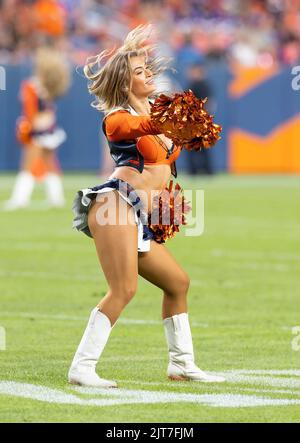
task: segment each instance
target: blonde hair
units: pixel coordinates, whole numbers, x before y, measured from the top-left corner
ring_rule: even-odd
[[[169,59],[165,57],[156,57],[152,55],[156,45],[148,43],[152,27],[151,25],[141,25],[129,32],[122,45],[119,49],[105,50],[94,57],[90,57],[84,67],[84,73],[87,79],[90,81],[88,87],[90,94],[95,95],[96,99],[91,105],[100,111],[108,112],[112,109],[122,107],[127,108],[129,104],[129,92],[132,86],[132,74],[130,62],[130,58],[144,55],[147,60],[147,65],[154,75],[158,75],[167,69]],[[109,59],[103,64],[104,58]]]
[[[55,48],[44,47],[38,49],[35,56],[35,72],[39,80],[46,91],[50,99],[55,99],[65,94],[70,85],[71,80],[70,77],[70,69],[64,58]]]

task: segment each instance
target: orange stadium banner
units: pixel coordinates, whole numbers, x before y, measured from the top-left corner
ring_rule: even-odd
[[[300,151],[299,147],[300,135],[300,113],[298,116],[272,131],[267,137],[260,137],[243,131],[238,129],[231,130],[229,134],[229,159],[230,171],[234,173],[291,173],[300,172]]]
[[[286,89],[286,94],[278,95],[282,73],[278,69],[246,68],[235,70],[233,79],[227,88],[233,103],[238,107],[239,124],[234,121],[228,132],[228,161],[229,171],[235,173],[300,173],[300,151],[299,147],[300,133],[300,114],[296,106],[294,113],[290,113],[291,106],[285,107],[283,99],[289,100],[295,93],[284,79],[283,83]],[[256,125],[252,121],[248,131],[248,122],[255,117]],[[280,107],[278,107],[278,99],[280,99]]]

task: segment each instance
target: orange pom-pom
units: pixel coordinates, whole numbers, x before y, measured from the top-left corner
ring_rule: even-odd
[[[177,93],[172,97],[161,94],[151,106],[151,119],[154,125],[165,135],[171,139],[177,145],[184,145],[185,149],[198,151],[203,148],[210,148],[221,138],[219,134],[222,130],[221,126],[214,123],[213,118],[204,108],[207,99],[202,100],[197,98],[191,90],[181,93]]]
[[[185,215],[192,209],[186,201],[182,189],[178,183],[175,185],[175,189],[173,192],[173,181],[171,180],[168,187],[167,187],[157,196],[153,198],[152,211],[148,216],[149,221],[148,226],[154,235],[155,241],[159,243],[165,243],[166,240],[173,237],[179,230],[179,226],[187,224],[186,223]]]

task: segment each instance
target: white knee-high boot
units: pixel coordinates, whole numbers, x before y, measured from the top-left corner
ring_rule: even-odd
[[[10,199],[5,204],[4,208],[7,210],[12,210],[25,207],[29,205],[34,186],[35,182],[34,176],[28,171],[21,171],[17,175],[12,194]]]
[[[46,194],[49,202],[51,206],[58,207],[63,207],[65,204],[65,200],[64,196],[62,180],[60,176],[60,175],[53,173],[49,173],[45,176],[44,181],[46,190]]]
[[[187,313],[182,313],[163,320],[168,347],[169,355],[169,362],[167,372],[168,377],[173,380],[188,380],[202,382],[222,382],[226,380],[222,377],[207,374],[197,367],[194,361],[194,355],[192,337]]]
[[[109,318],[96,307],[92,311],[87,326],[77,350],[68,373],[68,381],[72,384],[76,384],[84,386],[103,387],[107,388],[112,387],[117,387],[116,382],[100,378],[96,373],[96,365],[101,355],[108,340],[112,328]]]

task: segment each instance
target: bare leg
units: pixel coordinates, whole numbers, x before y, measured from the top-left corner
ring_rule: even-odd
[[[54,207],[63,207],[65,203],[64,193],[62,179],[58,166],[57,161],[56,155],[55,151],[42,148],[41,153],[47,172],[44,177],[44,181],[46,193],[49,204]]]
[[[189,278],[172,256],[170,252],[162,245],[158,244],[152,241],[150,252],[144,253],[140,253],[138,262],[139,270],[139,274],[152,283],[161,288],[164,292],[162,308],[162,315],[169,354],[169,363],[167,372],[168,377],[173,380],[190,380],[206,382],[223,382],[224,378],[207,374],[196,366],[194,359],[194,353],[191,333],[187,311],[187,293],[189,285]]]
[[[49,173],[51,173],[58,174],[59,172],[57,164],[56,155],[56,151],[54,150],[52,150],[41,148],[41,155]]]
[[[138,264],[138,269],[141,276],[163,290],[162,317],[164,319],[173,315],[187,312],[187,294],[189,286],[189,278],[185,271],[180,266],[164,245],[151,241],[151,248],[149,252],[143,253],[139,253]]]
[[[119,220],[119,212],[128,219],[129,223],[125,223],[126,219],[120,219],[124,224],[110,225],[100,225],[97,221],[97,211],[106,200],[105,194],[101,195],[99,201],[95,203],[89,212],[89,227],[94,239],[98,257],[109,287],[108,292],[98,305],[99,309],[110,319],[112,325],[115,323],[123,309],[129,302],[135,294],[137,287],[138,272],[137,231],[137,226],[134,222],[134,211],[120,196],[117,191],[113,191],[116,198],[116,219]]]
[[[112,327],[118,318],[121,312],[134,295],[136,290],[138,273],[137,260],[138,255],[137,248],[137,226],[134,222],[133,208],[124,201],[115,190],[99,196],[90,209],[88,221],[90,230],[93,236],[100,263],[105,275],[109,288],[106,295],[92,312],[87,326],[72,362],[68,375],[69,382],[86,386],[109,387],[116,387],[116,382],[100,378],[95,371],[97,363],[107,343]],[[103,210],[111,210],[113,214],[117,216],[113,224],[104,224]],[[126,223],[128,218],[131,224]]]
[[[33,164],[40,156],[41,158],[41,150],[38,146],[33,143],[28,144],[30,145],[25,146],[22,150],[21,170],[27,171],[30,172]]]

